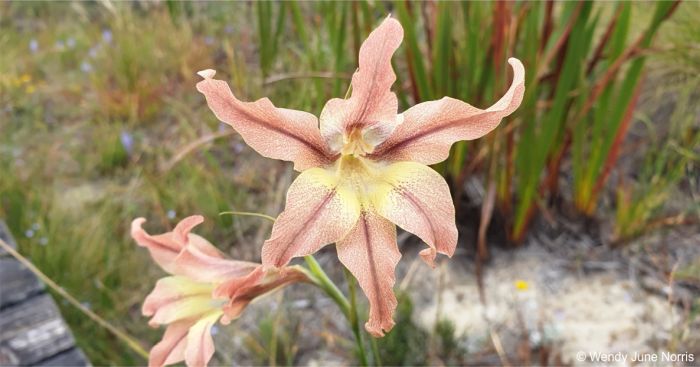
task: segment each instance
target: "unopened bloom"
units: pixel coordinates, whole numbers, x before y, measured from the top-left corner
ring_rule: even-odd
[[[185,361],[188,366],[205,366],[214,354],[214,345],[210,330],[217,321],[226,324],[240,316],[245,307],[255,298],[277,288],[294,282],[307,281],[305,273],[294,267],[264,271],[261,264],[227,259],[208,241],[189,231],[204,220],[201,216],[191,216],[182,220],[173,231],[159,235],[150,235],[141,228],[146,219],[138,218],[132,222],[131,235],[139,245],[147,248],[158,265],[172,275],[159,280],[154,289],[145,299],[142,309],[143,315],[151,317],[150,326],[168,325],[162,340],[151,349],[149,357],[149,366],[163,366]]]
[[[302,172],[289,188],[285,209],[276,220],[271,237],[263,246],[262,260],[264,265],[278,267],[287,264],[291,258],[310,254],[335,241],[339,258],[358,280],[370,303],[370,316],[365,328],[374,335],[381,336],[393,327],[392,315],[398,303],[392,289],[395,282],[394,270],[401,256],[397,246],[395,224],[421,238],[429,247],[420,254],[431,266],[437,253],[453,255],[458,235],[455,223],[455,211],[448,187],[443,178],[428,166],[445,160],[452,144],[458,141],[477,139],[492,130],[521,104],[524,91],[524,67],[516,58],[508,59],[514,71],[512,85],[500,100],[485,110],[449,97],[419,104],[398,115],[397,97],[390,89],[396,78],[391,65],[391,57],[402,41],[404,31],[398,21],[388,17],[363,43],[359,56],[359,68],[352,77],[352,95],[347,99],[330,99],[321,112],[320,120],[310,113],[276,107],[266,98],[251,102],[242,102],[233,95],[226,82],[213,79],[215,72],[209,69],[199,73],[205,79],[196,85],[218,118],[232,126],[251,147],[266,157],[294,162],[294,168]]]

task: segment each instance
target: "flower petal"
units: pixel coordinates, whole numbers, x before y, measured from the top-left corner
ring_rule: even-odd
[[[235,298],[239,295],[245,293],[250,289],[263,283],[266,273],[263,268],[263,266],[258,264],[258,266],[245,276],[229,279],[218,286],[214,292],[214,296],[218,298],[226,298],[231,299]]]
[[[186,337],[190,328],[195,322],[191,320],[182,320],[168,326],[160,342],[153,346],[149,354],[149,367],[159,367],[174,364],[185,360],[185,351],[187,343]]]
[[[215,347],[211,333],[211,328],[221,315],[221,311],[217,311],[210,314],[196,322],[189,330],[187,337],[187,343],[185,353],[185,362],[188,367],[198,367],[207,366],[215,351]]]
[[[242,278],[233,279],[222,284],[214,291],[214,296],[218,298],[229,298],[229,303],[224,308],[224,315],[221,322],[227,325],[230,321],[239,317],[245,307],[254,299],[274,291],[279,288],[298,282],[306,282],[310,281],[306,273],[297,266],[284,267],[280,269],[272,269],[264,270],[262,265],[246,277]]]
[[[138,218],[133,220],[131,226],[131,236],[136,241],[139,246],[146,247],[149,251],[154,261],[166,271],[172,269],[171,265],[177,255],[183,246],[169,233],[161,235],[151,236],[142,228],[143,223],[147,222],[145,218]]]
[[[177,257],[174,261],[173,270],[173,274],[185,276],[195,281],[202,282],[211,282],[220,283],[232,278],[245,277],[261,265],[255,263],[243,261],[232,260],[210,256],[193,246],[186,246]]]
[[[339,259],[357,279],[368,299],[370,306],[369,319],[365,326],[366,330],[375,337],[381,337],[394,327],[393,314],[397,306],[397,301],[393,291],[395,280],[395,269],[400,259],[401,255],[398,249],[396,235],[396,227],[390,222],[370,210],[364,210],[355,226],[345,238],[336,244]]]
[[[334,151],[339,151],[343,144],[343,135],[349,135],[356,127],[363,132],[363,136],[374,146],[385,139],[395,127],[398,107],[397,96],[389,90],[396,79],[391,63],[391,57],[400,44],[403,38],[403,29],[398,21],[389,17],[376,29],[371,33],[360,48],[359,59],[359,68],[352,78],[352,96],[348,99],[331,99],[324,107],[320,117],[321,123],[320,127],[322,135]]]
[[[197,90],[204,94],[210,109],[214,112],[218,119],[232,126],[242,137],[246,143],[262,155],[269,158],[294,162],[295,169],[300,170],[331,163],[333,157],[318,130],[318,119],[310,113],[279,108],[275,107],[269,99],[263,98],[253,102],[242,102],[235,97],[225,81],[213,79],[213,72],[199,74],[205,78],[197,84]]]
[[[523,99],[525,78],[523,65],[520,61],[511,57],[508,61],[513,68],[514,76],[510,88],[500,100],[486,110],[479,109],[459,100],[447,97],[440,100],[425,102],[412,107],[403,113],[403,122],[394,130],[393,134],[370,154],[370,158],[398,161],[413,161],[429,165],[444,161],[448,156],[451,145],[457,141],[477,139],[493,130],[503,118],[509,115],[518,108]]]
[[[141,226],[147,221],[143,218],[138,218],[133,221],[131,225],[131,235],[138,245],[147,248],[155,262],[162,268],[169,273],[173,273],[175,269],[174,261],[186,245],[192,245],[208,256],[221,258],[222,256],[218,250],[206,240],[194,234],[190,233],[191,229],[204,221],[203,216],[195,215],[183,219],[178,223],[173,231],[158,235],[149,235]]]
[[[224,314],[222,318],[222,324],[228,324],[232,320],[238,318],[245,308],[252,300],[256,296],[250,294],[250,291],[261,284],[265,274],[262,265],[260,265],[245,277],[233,278],[219,285],[214,291],[214,297],[228,299],[228,302],[223,307]]]
[[[218,302],[212,298],[212,294],[215,287],[210,283],[202,283],[193,281],[185,277],[177,276],[161,278],[156,284],[154,289],[146,298],[142,307],[142,313],[146,316],[152,316],[149,324],[153,325],[174,323],[173,322],[198,316],[220,308],[223,302]]]
[[[431,267],[437,252],[451,256],[454,252],[456,247],[458,234],[455,222],[455,210],[447,183],[439,174],[430,168],[421,164],[413,162],[399,162],[387,166],[378,178],[380,182],[372,198],[379,214],[425,241],[430,248],[421,251],[421,256]]]
[[[188,239],[187,246],[191,246],[197,249],[207,256],[219,258],[224,258],[224,255],[213,245],[209,241],[198,235],[193,233],[189,233],[187,237]]]
[[[192,229],[203,222],[204,220],[203,216],[199,215],[194,215],[185,218],[178,223],[174,229],[172,233],[174,241],[182,248],[188,241],[188,236]]]
[[[273,227],[271,237],[264,244],[262,251],[262,263],[266,268],[271,266],[278,267],[285,265],[294,257],[307,255],[315,252],[323,246],[341,239],[352,228],[360,214],[360,207],[356,197],[352,191],[340,184],[333,171],[329,171],[319,168],[312,168],[301,173],[288,190],[285,210],[278,217]]]

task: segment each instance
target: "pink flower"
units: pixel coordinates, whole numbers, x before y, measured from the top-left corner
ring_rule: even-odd
[[[205,239],[190,232],[192,228],[204,221],[202,216],[191,216],[182,220],[172,232],[153,236],[145,232],[141,226],[146,220],[140,217],[132,222],[131,235],[139,245],[147,248],[158,265],[172,275],[159,280],[154,289],[145,299],[142,309],[143,315],[152,317],[149,322],[152,326],[168,325],[162,340],[150,350],[149,366],[163,366],[185,361],[188,366],[205,366],[213,355],[214,349],[211,328],[220,318],[223,325],[240,316],[245,307],[255,298],[282,286],[295,282],[309,281],[300,269],[293,267],[264,271],[261,264],[225,259],[221,253]]]
[[[213,79],[215,72],[209,69],[199,73],[205,79],[197,84],[197,89],[204,94],[209,106],[220,120],[232,126],[251,147],[266,157],[294,162],[294,168],[302,172],[289,188],[285,209],[276,220],[270,239],[265,242],[262,255],[263,265],[278,267],[287,264],[292,258],[313,253],[329,243],[336,242],[339,259],[356,276],[370,303],[370,315],[365,327],[372,335],[381,336],[393,327],[392,316],[397,304],[392,288],[395,282],[394,270],[401,256],[397,246],[395,224],[421,238],[429,246],[420,254],[431,266],[437,253],[453,255],[457,241],[454,206],[444,178],[427,166],[446,160],[452,144],[458,141],[476,139],[490,132],[521,103],[524,91],[524,67],[516,58],[509,59],[514,75],[511,87],[501,99],[485,110],[449,97],[419,104],[398,115],[397,97],[390,89],[396,78],[391,66],[391,57],[403,39],[403,30],[398,21],[388,17],[365,41],[360,50],[358,71],[352,76],[352,95],[347,99],[330,99],[318,119],[310,113],[276,107],[266,98],[251,102],[242,102],[233,95],[226,82]]]

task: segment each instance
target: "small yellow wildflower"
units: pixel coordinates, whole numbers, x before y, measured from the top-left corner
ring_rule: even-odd
[[[516,289],[519,291],[527,291],[529,288],[529,284],[527,281],[518,279],[520,280],[516,280],[514,284]]]
[[[34,85],[27,85],[25,89],[27,94],[32,94],[34,93],[36,89]]]
[[[20,76],[19,81],[22,83],[27,83],[31,81],[31,75],[30,75],[26,73]]]

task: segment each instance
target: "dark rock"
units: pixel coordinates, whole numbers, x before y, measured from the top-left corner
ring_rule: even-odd
[[[24,365],[34,364],[75,347],[75,342],[73,336],[65,323],[51,297],[47,293],[27,300],[23,303],[0,312],[0,360],[9,362],[9,364]]]
[[[23,301],[26,299],[42,292],[44,286],[30,270],[13,258],[7,257],[0,259],[0,284],[2,284],[2,290],[0,290],[0,310]]]

